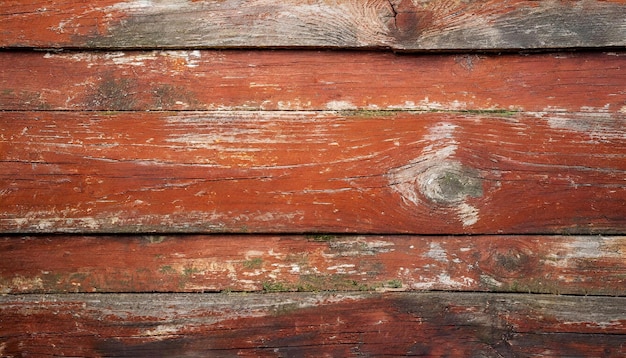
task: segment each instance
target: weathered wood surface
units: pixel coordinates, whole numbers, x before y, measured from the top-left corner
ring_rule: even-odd
[[[624,182],[626,167],[625,115],[620,113],[475,114],[384,112],[200,112],[196,113],[128,112],[114,113],[76,112],[3,112],[0,121],[0,188],[0,230],[8,232],[296,232],[413,233],[417,234],[492,233],[620,233],[626,226],[626,189]]]
[[[292,357],[333,356],[395,356],[416,355],[439,356],[542,356],[588,356],[621,357],[625,355],[626,325],[625,298],[575,297],[562,296],[432,293],[353,294],[269,294],[265,295],[217,294],[108,294],[0,296],[0,354],[7,356],[53,355],[58,356],[117,356],[142,357],[165,356],[288,356]]]
[[[189,1],[101,0],[78,4],[74,1],[42,0],[25,2],[17,0],[0,2],[0,47],[166,48],[287,47],[364,48],[387,48],[406,51],[577,48],[613,47],[626,45],[626,3],[622,0],[601,1],[597,0],[569,2],[518,0],[423,1],[395,0],[274,1],[264,0]]]
[[[311,235],[307,236],[113,236],[103,237],[81,236],[5,237],[0,240],[0,293],[126,292],[307,291],[386,291],[431,290],[550,293],[596,295],[626,295],[626,237],[570,236],[482,236],[460,237],[350,236]]]
[[[594,53],[553,53],[528,56],[512,55],[399,55],[383,53],[283,51],[131,51],[127,52],[74,52],[52,53],[30,52],[0,52],[0,109],[9,110],[327,110],[367,109],[540,111],[544,112],[583,111],[626,112],[626,52]]]

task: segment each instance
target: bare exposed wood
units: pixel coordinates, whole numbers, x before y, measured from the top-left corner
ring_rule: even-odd
[[[71,52],[67,53],[9,52],[0,54],[0,110],[212,110],[252,109],[257,110],[325,110],[369,109],[541,111],[545,112],[580,111],[626,112],[626,94],[623,87],[626,82],[626,53],[561,53],[527,56],[509,55],[398,55],[383,53],[280,51],[192,51],[132,52]]]
[[[267,112],[131,113],[4,112],[0,121],[1,169],[0,225],[3,232],[334,232],[387,233],[617,233],[625,227],[626,188],[623,181],[626,168],[624,131],[626,120],[623,114],[579,113],[492,116],[430,113],[345,113]]]
[[[623,0],[602,1],[588,0],[574,5],[567,2],[518,0],[424,1],[395,0],[273,1],[264,0],[188,1],[165,0],[156,2],[139,0],[126,1],[100,0],[78,5],[73,1],[40,0],[36,1],[3,1],[0,5],[0,21],[3,25],[0,35],[0,47],[164,48],[289,47],[361,48],[388,48],[407,51],[513,49],[616,47],[626,45],[626,7]]]
[[[108,294],[25,296],[0,296],[0,338],[2,342],[0,353],[4,356],[48,355],[65,356],[127,356],[138,357],[169,356],[352,356],[417,355],[440,356],[448,354],[456,356],[597,356],[618,357],[626,354],[624,343],[626,332],[626,299],[527,295],[502,295],[431,293],[410,294],[396,293],[392,294],[277,294],[257,295],[193,294],[154,294],[150,295]]]
[[[626,295],[626,237],[526,236],[516,237],[496,236],[448,237],[359,236],[336,237],[328,235],[312,235],[307,237],[281,236],[129,236],[92,237],[76,236],[25,237],[5,237],[0,242],[0,293],[104,292],[304,291],[372,291],[435,290],[518,292],[606,295]]]

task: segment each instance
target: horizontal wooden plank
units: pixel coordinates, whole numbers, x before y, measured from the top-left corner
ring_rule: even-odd
[[[132,51],[128,52],[74,52],[50,53],[28,52],[0,52],[0,104],[2,110],[311,110],[342,110],[369,109],[542,111],[546,112],[591,111],[626,112],[626,53],[562,53],[526,55],[400,55],[386,53],[281,51]]]
[[[467,233],[620,233],[626,226],[625,139],[626,117],[619,113],[503,114],[499,116],[479,114],[380,112],[229,112],[167,113],[157,112],[87,113],[59,112],[3,112],[0,118],[0,188],[0,230],[7,233],[46,232],[334,232],[442,234]]]
[[[0,325],[1,353],[5,356],[24,356],[28,355],[145,357],[162,356],[293,356],[301,357],[324,356],[395,356],[416,355],[439,356],[593,356],[620,357],[625,355],[626,323],[625,298],[572,297],[562,296],[439,293],[393,294],[251,294],[244,295],[208,294],[108,294],[0,296]]]
[[[0,5],[0,20],[4,25],[0,33],[0,47],[164,48],[290,47],[361,48],[387,48],[404,51],[518,49],[621,47],[626,46],[626,7],[623,0],[589,0],[575,6],[567,2],[519,0],[464,1],[350,0],[273,1],[263,0],[187,1],[99,0],[77,5],[74,1],[38,0],[34,1],[3,1]]]
[[[351,236],[312,235],[308,236],[111,236],[99,237],[83,236],[3,237],[0,243],[0,293],[125,292],[150,292],[319,291],[386,291],[431,290],[517,292],[604,295],[626,295],[626,237],[570,236],[479,236],[463,237]]]

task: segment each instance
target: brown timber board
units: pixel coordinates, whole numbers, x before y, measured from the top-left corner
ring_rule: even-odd
[[[0,293],[133,292],[334,291],[390,291],[425,290],[520,292],[596,295],[626,295],[626,237],[572,236],[476,236],[467,237],[347,236],[316,235],[299,236],[67,236],[3,237],[0,242]]]
[[[621,113],[570,113],[498,114],[379,112],[121,112],[117,113],[75,112],[3,112],[0,121],[0,187],[0,230],[7,233],[46,232],[327,232],[435,234],[476,233],[620,233],[626,226],[626,189],[624,182],[626,167],[625,115]]]
[[[299,0],[276,1],[262,0],[186,1],[166,0],[157,2],[138,0],[125,1],[101,0],[78,4],[74,1],[45,0],[29,1],[14,0],[0,2],[0,47],[87,48],[240,48],[263,47],[386,48],[404,51],[522,49],[620,47],[626,46],[626,3],[622,0],[591,0],[572,2],[517,0],[424,1],[396,0],[312,0],[304,2]]]
[[[0,52],[0,110],[190,110],[402,110],[483,110],[547,112],[580,111],[626,112],[626,52],[590,53],[556,53],[529,55],[401,55],[385,53],[282,51],[195,51],[66,52],[56,53],[26,52]]]
[[[474,357],[588,356],[621,357],[625,355],[626,323],[625,298],[578,297],[508,294],[445,293],[343,294],[236,294],[105,294],[0,296],[0,353],[4,356],[108,356],[131,357],[176,356],[239,356],[296,357],[399,356],[412,355]]]

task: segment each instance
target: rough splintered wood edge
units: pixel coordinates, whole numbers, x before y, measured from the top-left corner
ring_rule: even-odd
[[[517,356],[623,356],[626,352],[623,344],[626,333],[626,298],[576,297],[509,294],[412,293],[351,294],[190,294],[153,294],[149,296],[134,294],[29,295],[0,297],[0,317],[3,323],[0,327],[2,355],[36,355],[42,353],[69,356],[182,356],[210,354],[256,356],[303,356],[394,355]]]
[[[626,295],[626,237],[568,236],[482,236],[460,237],[352,236],[318,235],[300,236],[146,236],[71,236],[5,237],[0,239],[0,293],[109,292],[155,292],[258,291],[271,292],[294,291],[381,291],[436,290],[550,293],[602,295]]]
[[[140,0],[126,1],[100,0],[83,7],[66,1],[40,0],[26,3],[8,2],[0,4],[0,20],[4,25],[0,35],[0,47],[162,48],[226,48],[275,47],[386,48],[405,51],[572,48],[617,47],[626,45],[626,7],[623,0],[603,1],[590,0],[577,7],[566,2],[517,0],[504,2],[499,0],[485,1],[436,1],[416,2],[405,0],[350,0],[301,2],[296,0],[278,2],[269,0],[249,1],[229,0],[216,2],[198,1],[188,2],[172,1],[148,2]]]
[[[66,52],[56,53],[24,52],[0,52],[0,82],[0,110],[98,110],[115,111],[138,110],[409,110],[499,111],[505,113],[524,111],[549,112],[607,112],[626,113],[626,94],[623,90],[626,82],[626,52],[590,53],[560,53],[525,55],[398,55],[389,53],[281,51],[195,51]]]
[[[207,233],[226,232],[287,233],[320,232],[444,234],[517,234],[524,233],[619,234],[626,225],[625,148],[626,117],[619,113],[548,113],[500,114],[375,112],[368,116],[361,112],[247,112],[156,113],[152,112],[95,113],[51,112],[4,112],[0,118],[1,187],[0,230],[7,233],[62,232],[100,233],[161,232]]]

